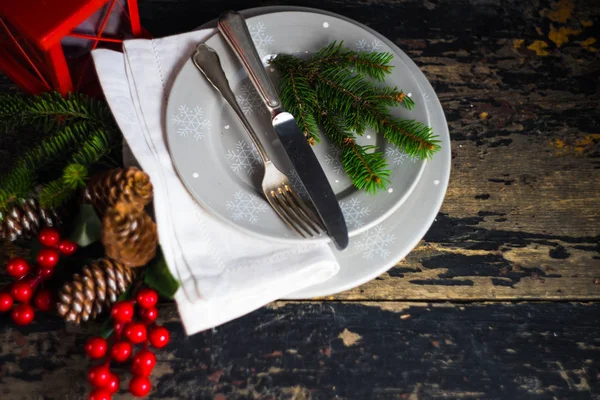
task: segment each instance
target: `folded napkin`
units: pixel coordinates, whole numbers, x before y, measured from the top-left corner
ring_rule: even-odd
[[[105,97],[132,152],[142,169],[150,175],[154,188],[154,208],[160,243],[170,271],[182,283],[175,298],[187,335],[217,326],[255,310],[273,301],[309,286],[323,282],[337,273],[339,267],[329,244],[308,244],[294,245],[272,242],[245,234],[218,220],[195,202],[180,180],[174,168],[166,145],[164,117],[167,99],[174,79],[185,62],[189,59],[197,44],[206,40],[214,33],[215,29],[207,29],[155,40],[129,40],[123,44],[123,53],[102,49],[92,51],[93,59]]]

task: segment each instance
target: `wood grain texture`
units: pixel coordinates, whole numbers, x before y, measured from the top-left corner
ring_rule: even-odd
[[[168,348],[157,353],[158,363],[152,378],[156,389],[150,398],[234,400],[241,399],[600,399],[600,341],[599,337],[600,287],[600,120],[599,49],[600,3],[592,0],[522,2],[515,0],[305,0],[300,2],[221,0],[139,0],[143,25],[157,37],[188,31],[228,10],[268,5],[301,5],[326,9],[363,22],[396,42],[419,66],[436,89],[447,117],[452,139],[452,175],[445,202],[433,226],[416,249],[389,272],[360,287],[317,302],[278,302],[211,331],[188,337],[183,332],[173,304],[162,307],[160,315],[174,337]],[[0,399],[84,399],[89,390],[84,378],[90,363],[84,355],[83,344],[99,327],[67,328],[61,320],[40,316],[33,325],[16,329],[5,315],[0,315]],[[0,77],[0,90],[15,90],[10,83]],[[123,367],[119,373],[126,384],[130,375]],[[519,300],[552,300],[525,303]],[[117,399],[130,398],[122,392]]]
[[[334,297],[338,299],[434,300],[539,299],[590,300],[600,299],[600,206],[600,110],[598,44],[588,43],[599,36],[600,6],[592,1],[489,2],[485,1],[349,1],[329,0],[325,2],[305,1],[296,4],[333,11],[365,23],[393,40],[418,64],[435,88],[447,116],[452,140],[452,173],[447,195],[440,214],[421,244],[404,260],[377,280]],[[139,5],[144,26],[157,37],[188,31],[228,9],[240,9],[288,2],[233,1],[147,0]]]
[[[155,387],[150,399],[296,399],[496,399],[500,398],[545,399],[594,399],[599,392],[600,352],[598,304],[472,304],[458,307],[442,304],[387,302],[341,303],[276,303],[212,331],[187,338],[173,312],[163,309],[164,323],[173,334],[169,347],[157,352],[158,361],[152,379]],[[61,321],[45,320],[20,330],[5,326],[5,317],[0,317],[0,397],[4,400],[37,399],[83,399],[86,392],[85,371],[92,364],[84,357],[82,348],[90,332],[64,328]],[[124,383],[130,378],[126,368],[116,368]],[[123,392],[114,399],[129,398]]]

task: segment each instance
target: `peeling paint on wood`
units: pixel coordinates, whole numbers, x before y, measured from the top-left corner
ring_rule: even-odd
[[[599,329],[600,267],[600,120],[598,74],[599,3],[585,0],[501,1],[402,0],[326,1],[307,0],[293,4],[331,10],[364,23],[393,40],[417,63],[436,90],[446,114],[452,138],[452,176],[444,204],[432,227],[415,249],[386,274],[362,286],[317,302],[278,302],[215,330],[190,337],[185,336],[171,304],[160,311],[174,339],[164,352],[158,351],[151,399],[409,399],[474,398],[597,399],[599,395],[600,351]],[[60,320],[41,317],[30,327],[14,328],[5,315],[0,316],[0,399],[86,399],[85,373],[90,364],[82,352],[85,341],[98,327],[66,328]],[[156,37],[189,31],[226,10],[290,2],[238,1],[148,0],[139,3],[142,22]],[[5,78],[0,76],[0,90],[14,90]],[[0,159],[7,160],[11,154],[0,144]],[[123,383],[128,375],[125,367],[118,371]],[[521,303],[525,300],[561,302]],[[116,399],[129,398],[123,391]],[[594,303],[566,303],[574,300]]]
[[[160,308],[161,322],[171,331],[172,339],[166,349],[156,352],[157,362],[152,380],[155,387],[151,399],[210,399],[222,397],[228,400],[249,399],[393,399],[492,398],[591,399],[600,391],[597,375],[600,371],[599,304],[565,303],[478,303],[463,305],[390,302],[384,310],[375,303],[347,302],[287,302],[278,307],[262,309],[211,331],[187,337],[177,319],[176,311],[171,305]],[[0,394],[3,400],[30,399],[81,399],[86,391],[85,372],[90,363],[82,350],[89,333],[84,331],[66,333],[61,320],[44,318],[25,328],[13,328],[3,315],[0,320]],[[117,367],[120,376],[126,383],[127,367]],[[116,399],[129,398],[122,392]],[[402,314],[412,318],[400,319]]]

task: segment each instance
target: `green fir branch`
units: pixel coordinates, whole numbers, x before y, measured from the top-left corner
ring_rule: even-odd
[[[414,109],[416,103],[400,89],[380,84],[392,70],[392,54],[384,52],[356,52],[343,47],[343,42],[334,42],[318,51],[313,57],[306,61],[288,54],[278,54],[270,63],[282,73],[280,86],[284,108],[292,113],[300,126],[307,133],[307,137],[318,137],[319,125],[341,151],[340,160],[355,186],[373,193],[378,189],[384,188],[390,173],[384,155],[374,146],[361,146],[356,143],[354,135],[362,135],[368,127],[412,157],[424,159],[429,158],[440,149],[440,141],[431,128],[418,121],[394,117],[391,112],[392,108],[400,106],[408,110]]]
[[[103,125],[111,120],[110,110],[102,103],[81,94],[70,94],[66,97],[62,97],[59,93],[53,92],[35,96],[28,96],[17,94],[6,94],[0,95],[0,119],[5,130],[17,130],[26,127],[48,131],[75,120],[86,120],[99,126]]]
[[[297,123],[304,135],[310,143],[320,142],[318,125],[314,115],[314,109],[317,103],[317,95],[314,89],[311,87],[309,79],[299,71],[294,68],[290,68],[286,73],[282,80],[280,88],[280,96],[283,107],[294,116]]]
[[[353,67],[356,72],[360,75],[367,75],[380,81],[384,80],[386,75],[390,74],[393,68],[390,63],[393,57],[392,53],[384,52],[357,52],[343,48],[343,41],[338,43],[334,42],[318,51],[314,56],[309,63],[310,68],[319,70],[320,69],[333,67],[337,69],[344,68],[349,69]]]
[[[321,110],[321,121],[324,131],[330,139],[341,151],[339,160],[355,187],[368,192],[374,194],[380,189],[384,189],[389,180],[391,172],[383,153],[377,150],[377,146],[361,146],[357,144],[353,135],[344,127],[344,119]]]
[[[98,129],[97,129],[78,147],[77,151],[73,154],[70,162],[74,164],[80,164],[89,167],[98,162],[103,158],[109,156],[112,150],[114,140],[108,132]]]
[[[314,75],[319,99],[327,109],[339,110],[345,117],[345,121],[349,128],[361,134],[369,127],[385,137],[389,141],[401,148],[410,156],[421,158],[428,158],[439,149],[439,141],[435,139],[431,128],[419,122],[392,117],[388,109],[389,99],[382,102],[379,96],[383,94],[387,96],[397,93],[392,88],[387,91],[378,89],[368,82],[346,70],[329,70]],[[409,98],[408,96],[402,96],[402,100]]]
[[[105,103],[81,94],[71,94],[64,98],[57,93],[47,93],[39,96],[29,96],[10,94],[0,95],[0,130],[41,130],[45,133],[42,140],[38,141],[21,155],[9,171],[0,177],[0,212],[5,211],[15,202],[30,195],[34,187],[40,183],[38,173],[45,169],[63,168],[63,176],[45,185],[40,194],[40,202],[47,206],[59,206],[70,198],[78,188],[82,187],[87,179],[88,169],[93,165],[110,158],[111,153],[119,143],[119,135],[111,113]]]
[[[64,184],[68,186],[74,190],[85,187],[88,176],[88,170],[85,165],[77,164],[69,164],[65,169],[63,173],[62,180]]]
[[[64,204],[75,194],[76,190],[69,185],[65,183],[63,179],[60,178],[45,185],[39,194],[39,202],[41,207],[48,208],[57,208]]]

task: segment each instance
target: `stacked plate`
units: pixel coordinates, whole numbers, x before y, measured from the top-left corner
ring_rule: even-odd
[[[393,111],[395,116],[418,120],[430,126],[440,139],[442,150],[427,161],[415,160],[370,131],[358,139],[360,144],[376,144],[385,154],[392,172],[387,190],[372,195],[354,188],[339,163],[337,150],[325,140],[313,147],[341,204],[349,230],[350,246],[342,252],[334,249],[341,268],[338,275],[326,282],[294,294],[288,298],[308,298],[333,294],[365,283],[389,269],[409,252],[425,234],[440,208],[447,186],[450,170],[450,142],[446,121],[440,104],[431,86],[415,64],[397,47],[387,39],[367,27],[341,16],[317,10],[293,7],[266,7],[243,12],[257,48],[273,80],[277,81],[277,71],[268,67],[268,60],[281,52],[306,57],[334,41],[343,42],[344,46],[355,50],[392,52],[394,70],[386,79],[386,85],[396,86],[412,97],[416,106],[411,112],[399,107]],[[262,196],[260,190],[262,164],[255,149],[233,113],[220,96],[201,75],[190,60],[182,68],[175,80],[170,94],[165,122],[169,147],[174,164],[183,182],[197,201],[221,220],[250,234],[269,240],[303,244],[310,240],[300,238],[281,221]],[[218,32],[205,43],[217,51],[232,88],[242,109],[263,140],[269,154],[280,169],[294,181],[296,176],[280,145],[271,125],[271,119],[243,69]],[[322,236],[309,241],[328,242],[328,237]]]

